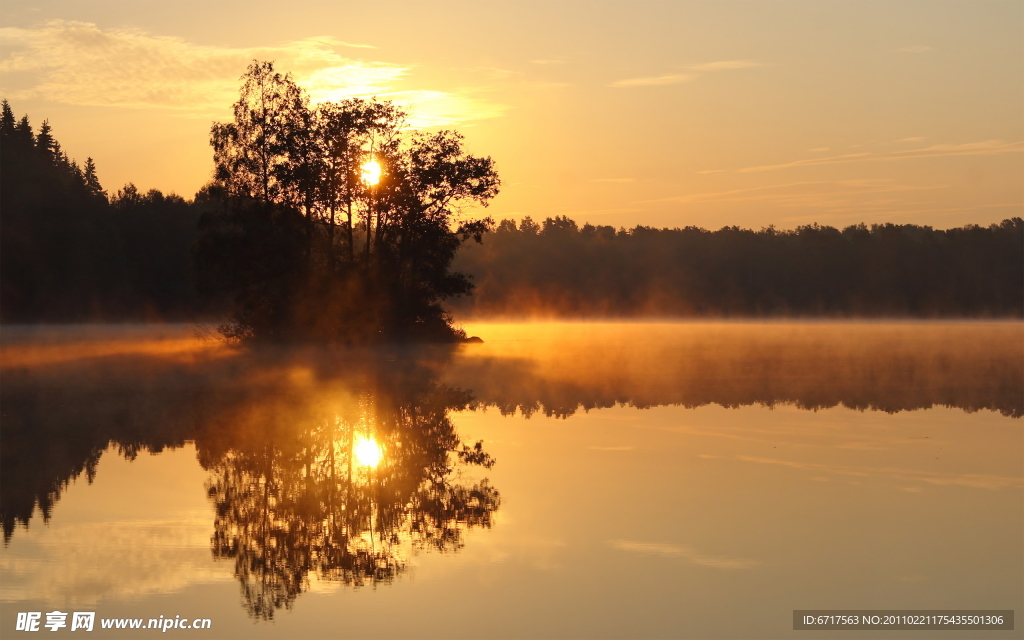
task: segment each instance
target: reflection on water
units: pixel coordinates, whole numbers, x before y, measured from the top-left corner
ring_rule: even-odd
[[[818,409],[836,406],[892,412],[950,405],[970,412],[988,408],[1016,418],[1024,415],[1024,326],[1020,323],[830,323],[588,323],[481,324],[470,327],[489,340],[474,347],[472,357],[459,358],[448,371],[445,379],[472,389],[477,398],[508,413],[541,411],[546,415],[567,416],[581,409],[606,408],[620,403],[641,408],[671,404],[694,407],[712,403],[728,407],[792,403],[801,408]]]
[[[388,583],[406,569],[410,555],[420,550],[455,551],[463,546],[463,530],[490,526],[501,499],[486,478],[472,479],[466,468],[489,469],[495,462],[479,442],[464,445],[448,415],[469,405],[470,393],[437,383],[428,365],[442,352],[424,352],[422,361],[397,354],[382,359],[353,354],[343,365],[324,357],[294,360],[281,353],[238,354],[229,362],[221,352],[190,360],[153,358],[148,347],[140,357],[62,360],[44,358],[45,365],[5,367],[2,404],[4,409],[2,510],[5,541],[10,541],[18,522],[27,527],[36,508],[45,522],[68,483],[83,473],[91,483],[101,454],[112,444],[127,459],[194,441],[202,467],[210,474],[205,487],[215,510],[211,548],[215,558],[232,560],[246,608],[254,617],[268,619],[309,587],[309,576],[354,586]]]
[[[922,589],[931,582],[1002,585],[1013,605],[1018,596],[992,558],[1009,558],[1010,575],[1019,564],[1017,511],[1006,508],[1024,487],[1018,444],[1024,405],[1024,326],[1012,323],[551,324],[470,326],[485,344],[366,352],[268,348],[243,352],[197,338],[185,327],[109,329],[4,330],[0,390],[0,514],[5,532],[3,602],[44,601],[57,606],[90,598],[182,593],[229,578],[240,586],[245,615],[264,620],[327,589],[390,584],[425,557],[472,557],[481,566],[515,565],[524,574],[503,573],[509,607],[535,612],[536,629],[508,619],[503,627],[527,635],[559,635],[559,620],[544,612],[568,592],[632,602],[628,593],[592,591],[588,585],[628,582],[637,570],[646,571],[655,592],[694,589],[694,602],[715,593],[765,594],[765,583],[822,585],[823,576],[784,577],[780,562],[801,564],[796,548],[824,567],[836,544],[849,553],[851,584],[872,584],[856,571],[875,562],[859,544],[884,530],[904,553],[913,555],[916,518],[929,522],[930,547],[975,558],[972,574],[915,560],[896,577]],[[138,520],[101,504],[88,519],[47,531],[39,526],[67,508],[62,497],[77,480],[76,496],[97,477],[128,487],[133,469],[146,469],[165,450],[195,451],[196,472],[165,471],[205,495],[205,506],[188,503],[177,526],[165,515],[142,515],[156,488],[132,495]],[[686,622],[669,608],[652,612],[653,600],[626,610],[596,605],[587,618],[588,635],[691,635],[717,635],[713,617]],[[974,535],[943,519],[950,508],[985,522],[991,555],[973,551]],[[498,620],[507,613],[473,598],[492,583],[474,578],[460,595]],[[734,578],[696,577],[681,585],[681,566]],[[807,600],[780,607],[845,607],[847,602]],[[117,572],[133,572],[133,587],[107,584]],[[733,637],[774,636],[753,624]],[[556,579],[562,563],[580,574],[569,582]],[[85,569],[86,556],[108,567],[103,575]],[[557,418],[531,427],[514,415]],[[170,484],[162,503],[187,490]],[[91,546],[90,554],[69,551],[75,544]],[[422,601],[431,590],[410,590]],[[879,519],[852,519],[875,511]]]
[[[254,402],[218,422],[216,440],[205,434],[196,439],[204,467],[211,472],[207,490],[216,512],[212,545],[215,558],[232,558],[247,609],[254,617],[271,618],[277,608],[288,607],[308,586],[308,574],[313,571],[318,578],[355,586],[390,582],[407,567],[410,552],[417,550],[455,551],[461,547],[463,529],[490,526],[493,513],[500,504],[498,492],[485,479],[471,483],[452,476],[457,462],[489,468],[494,462],[479,443],[474,447],[461,444],[448,412],[466,407],[469,394],[431,384],[410,388],[379,377],[372,393],[349,395],[339,388],[310,404],[308,395]]]

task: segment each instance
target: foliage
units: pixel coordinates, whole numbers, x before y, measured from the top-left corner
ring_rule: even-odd
[[[473,286],[466,275],[449,270],[458,249],[472,237],[478,241],[491,224],[490,219],[464,219],[460,206],[469,203],[484,205],[497,193],[499,182],[491,159],[472,156],[463,151],[461,135],[455,132],[411,133],[401,111],[390,103],[355,99],[313,106],[291,77],[276,72],[271,62],[254,62],[246,72],[232,122],[215,124],[211,132],[216,178],[204,195],[222,206],[202,220],[203,234],[194,253],[203,291],[211,295],[230,295],[235,303],[231,319],[221,330],[229,337],[239,339],[362,342],[385,340],[453,340],[459,338],[441,304],[445,299],[469,294]],[[369,169],[379,169],[379,179],[366,179]]]
[[[401,112],[389,103],[354,100],[311,107],[300,89],[266,63],[250,68],[234,122],[213,127],[217,179],[190,201],[154,190],[143,193],[130,184],[108,197],[91,158],[79,166],[64,153],[48,122],[34,131],[27,116],[17,120],[5,100],[0,121],[0,314],[2,322],[191,319],[234,314],[225,329],[229,337],[356,342],[390,339],[450,340],[457,336],[441,304],[475,290],[475,296],[453,301],[458,310],[483,315],[716,317],[799,316],[1022,317],[1024,310],[1024,225],[1018,217],[987,227],[973,225],[945,230],[913,225],[804,226],[794,230],[616,228],[578,224],[566,217],[501,223],[483,246],[465,242],[488,231],[490,220],[468,220],[459,214],[459,203],[486,203],[498,189],[492,161],[464,153],[460,136],[449,131],[417,135],[404,126]],[[382,167],[382,180],[372,187],[362,178],[363,166],[372,156]]]
[[[0,120],[0,204],[3,212],[0,240],[0,311],[3,321],[61,321],[178,318],[201,313],[189,279],[188,247],[195,241],[198,209],[178,196],[153,190],[143,194],[129,183],[110,200],[99,182],[92,157],[81,167],[64,153],[47,121],[34,133],[27,116],[16,122],[10,105],[4,100]]]
[[[460,256],[456,267],[474,275],[478,284],[477,296],[461,309],[482,315],[719,317],[810,316],[841,317],[1022,317],[1024,309],[1024,219],[1015,218],[985,227],[973,225],[945,230],[913,225],[854,225],[841,230],[815,224],[784,232],[771,227],[757,231],[728,226],[714,232],[695,227],[664,229],[639,226],[631,230],[578,224],[567,217],[549,218],[539,225],[527,217],[518,226],[511,220],[502,221],[483,247],[472,247]]]

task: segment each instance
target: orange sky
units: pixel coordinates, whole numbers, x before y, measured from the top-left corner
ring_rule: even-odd
[[[104,186],[112,192],[126,182],[190,196],[210,177],[212,165],[208,136],[211,121],[228,119],[241,73],[252,58],[275,60],[281,70],[291,70],[316,100],[378,95],[407,105],[418,125],[460,128],[474,152],[494,157],[505,185],[489,211],[494,218],[565,215],[595,224],[720,227],[726,225],[792,227],[813,222],[841,226],[861,222],[907,222],[945,227],[1024,216],[1024,3],[1018,2],[522,2],[103,2],[79,0],[72,2],[8,2],[0,19],[0,94],[9,99],[18,116],[28,112],[36,125],[48,117],[66,151],[78,161],[94,156]]]

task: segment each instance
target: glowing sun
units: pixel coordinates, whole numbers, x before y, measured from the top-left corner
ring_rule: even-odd
[[[378,465],[383,455],[383,451],[379,444],[371,437],[360,436],[355,442],[353,448],[354,458],[359,465],[374,468]]]
[[[362,177],[362,181],[369,186],[373,186],[379,183],[382,173],[382,167],[376,159],[372,159],[361,165]]]

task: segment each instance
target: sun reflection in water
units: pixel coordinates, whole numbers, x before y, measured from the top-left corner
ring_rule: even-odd
[[[376,468],[383,456],[383,452],[381,447],[373,437],[359,436],[356,440],[353,446],[353,451],[356,462],[361,466]]]

